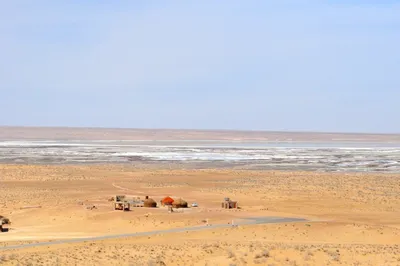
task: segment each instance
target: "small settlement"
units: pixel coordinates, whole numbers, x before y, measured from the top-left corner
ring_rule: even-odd
[[[153,199],[148,196],[146,196],[144,200],[141,200],[139,196],[131,199],[133,200],[128,200],[126,196],[124,195],[118,195],[113,198],[114,200],[114,210],[119,210],[128,211],[133,207],[134,207],[157,208],[157,202]],[[160,205],[164,207],[165,205],[166,207],[179,209],[177,208],[188,208],[188,202],[187,202],[181,198],[175,200],[168,196],[166,197],[160,201]]]
[[[141,200],[140,197],[133,197],[132,199],[128,199],[125,195],[117,195],[108,200],[113,202],[113,209],[115,210],[130,211],[132,207],[157,208],[157,202],[153,199],[148,196],[146,196],[144,200]],[[168,212],[173,212],[173,209],[188,208],[188,202],[187,202],[181,198],[175,200],[169,196],[167,196],[160,201],[160,205],[164,207],[168,207]],[[227,196],[221,204],[222,209],[237,209],[238,205],[237,201],[233,201],[229,198]],[[0,215],[0,232],[7,232],[8,228],[4,228],[4,225],[10,224],[10,220],[5,217]],[[94,205],[87,209],[93,210],[98,208]],[[191,207],[198,207],[198,203],[192,203]]]
[[[131,207],[136,207],[157,208],[157,202],[153,199],[146,196],[144,200],[140,199],[140,197],[135,197],[130,200],[129,201],[125,195],[118,195],[114,198],[114,209],[117,210],[129,211]],[[189,204],[181,198],[175,200],[169,196],[167,196],[160,201],[160,205],[163,207],[168,207],[169,210],[182,208],[188,208]],[[221,204],[222,209],[237,209],[238,205],[237,201],[233,201],[229,198],[227,196]],[[197,203],[191,205],[197,207]]]

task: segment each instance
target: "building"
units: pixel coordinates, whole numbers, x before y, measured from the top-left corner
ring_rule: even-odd
[[[181,198],[177,200],[172,203],[172,206],[175,208],[186,208],[188,207],[188,203],[182,199]]]
[[[174,201],[175,200],[170,197],[169,196],[165,197],[162,201],[161,199],[161,205],[164,206],[172,206],[172,205]]]
[[[225,198],[221,205],[222,208],[227,209],[236,209],[238,208],[238,204],[237,201],[231,201],[230,198]]]
[[[129,211],[130,209],[130,204],[126,199],[125,195],[119,195],[115,196],[114,206],[114,210],[118,210]]]
[[[10,224],[10,220],[9,219],[5,217],[0,215],[0,232],[7,232],[8,230],[8,229],[3,227],[4,224]]]
[[[156,200],[155,202],[151,197],[150,199],[147,195],[144,201],[144,207],[151,208],[156,208],[157,206]]]

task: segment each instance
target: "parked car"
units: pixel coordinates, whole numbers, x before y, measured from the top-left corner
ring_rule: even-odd
[[[191,206],[194,207],[198,207],[198,204],[196,203],[192,203]]]

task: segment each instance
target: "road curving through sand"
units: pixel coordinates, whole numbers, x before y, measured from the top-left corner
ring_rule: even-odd
[[[285,223],[300,222],[304,222],[308,220],[299,218],[278,217],[254,217],[250,218],[243,218],[239,220],[235,220],[233,225],[231,224],[214,224],[198,226],[167,229],[133,233],[122,234],[108,235],[92,237],[86,237],[67,239],[35,243],[17,245],[0,247],[0,250],[8,250],[28,248],[32,247],[49,246],[60,244],[76,243],[80,243],[90,241],[96,241],[113,239],[131,237],[136,237],[147,236],[170,233],[175,233],[213,229],[225,228],[235,226],[241,226],[262,224]]]

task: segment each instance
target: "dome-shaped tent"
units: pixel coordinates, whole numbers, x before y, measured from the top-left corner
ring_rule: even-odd
[[[188,203],[180,198],[181,199],[175,200],[172,204],[172,206],[175,208],[186,208],[188,207]]]
[[[167,196],[169,197],[165,197],[162,201],[161,199],[161,204],[164,206],[168,205],[172,205],[174,201],[171,197]]]
[[[150,199],[147,195],[146,198],[144,201],[144,207],[153,208],[157,207],[157,205],[156,201],[154,201],[151,197]]]

